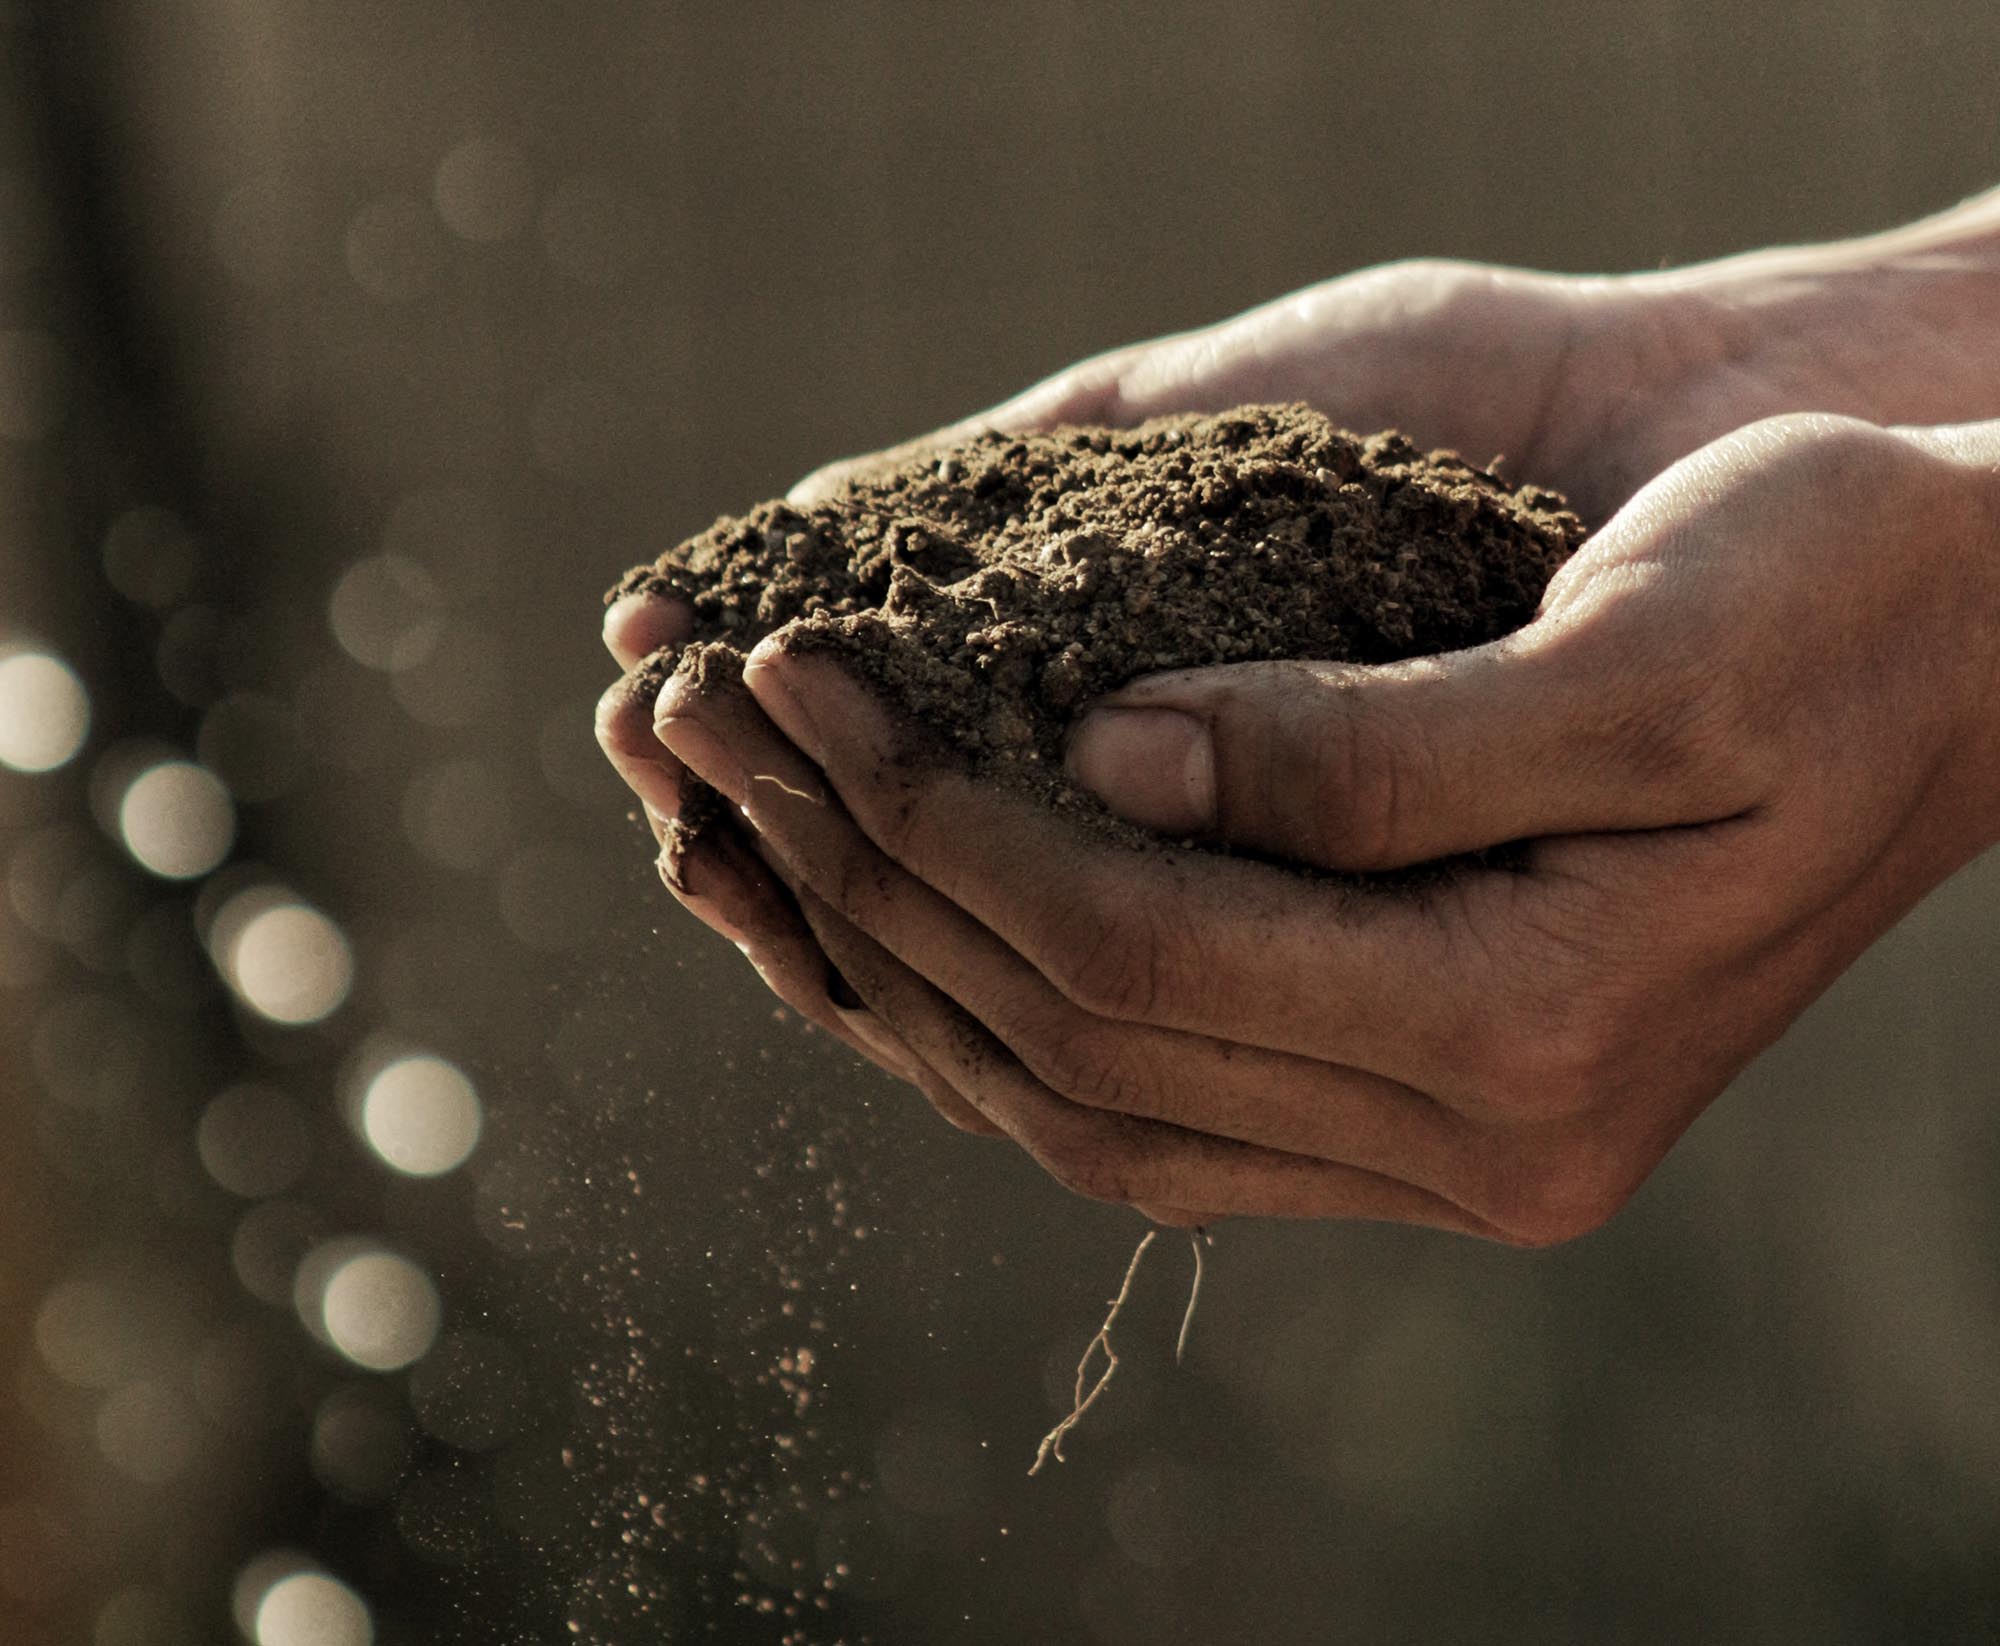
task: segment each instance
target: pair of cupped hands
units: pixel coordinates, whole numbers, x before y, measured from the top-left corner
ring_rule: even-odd
[[[1265,662],[1146,677],[1086,707],[1067,749],[1068,774],[1129,820],[1255,855],[1106,845],[1027,799],[926,756],[924,741],[833,659],[758,645],[738,690],[698,693],[638,665],[690,636],[687,608],[641,595],[610,608],[605,639],[626,674],[600,705],[599,739],[664,841],[691,771],[741,808],[735,827],[707,832],[664,878],[687,909],[740,946],[783,1001],[921,1092],[962,1129],[1013,1139],[1067,1187],[1188,1226],[1239,1214],[1398,1220],[1539,1246],[1591,1231],[1621,1206],[1709,1101],[1900,914],[2000,835],[2000,446],[1988,428],[1890,425],[1924,382],[1938,407],[2000,415],[2000,389],[1973,385],[1954,338],[1843,313],[1812,277],[1750,263],[1670,276],[1576,279],[1457,264],[1397,264],[1318,285],[1219,325],[1095,357],[962,426],[804,480],[793,499],[823,497],[861,469],[969,435],[1300,399],[1357,431],[1389,427],[1565,491],[1595,530],[1521,631],[1481,648],[1385,666]],[[1287,869],[1384,870],[1510,843],[1512,863],[1394,892]]]

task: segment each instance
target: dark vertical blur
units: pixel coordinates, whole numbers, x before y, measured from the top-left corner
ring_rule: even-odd
[[[1979,865],[1918,912],[1739,1084],[1609,1231],[1539,1257],[1382,1228],[1224,1228],[1186,1367],[1171,1367],[1184,1255],[1164,1241],[1136,1296],[1120,1379],[1052,1476],[1023,1477],[1139,1225],[1068,1198],[1004,1150],[965,1140],[774,1009],[745,967],[670,909],[590,736],[598,590],[624,567],[827,460],[955,417],[1091,350],[1211,319],[1341,269],[1418,253],[1614,271],[1889,225],[2000,180],[2000,8],[1936,0],[1467,4],[531,4],[526,0],[0,0],[0,1608],[9,1642],[820,1641],[1966,1640],[2000,1635],[2000,1136],[1994,1121],[2000,867]]]

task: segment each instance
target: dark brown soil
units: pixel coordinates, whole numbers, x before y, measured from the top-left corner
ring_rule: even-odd
[[[855,482],[834,499],[804,509],[772,501],[716,525],[620,581],[611,597],[645,589],[689,602],[697,628],[676,669],[710,683],[736,675],[743,652],[786,623],[790,647],[836,653],[937,740],[939,752],[997,780],[1020,785],[1126,839],[1141,838],[1061,777],[1064,738],[1077,713],[1096,696],[1151,671],[1290,657],[1374,664],[1481,644],[1528,622],[1550,577],[1583,538],[1583,525],[1555,492],[1510,484],[1445,452],[1423,454],[1396,433],[1352,436],[1304,406],[1248,407],[1220,415],[1163,417],[1131,429],[1065,428],[1018,438],[990,434]]]

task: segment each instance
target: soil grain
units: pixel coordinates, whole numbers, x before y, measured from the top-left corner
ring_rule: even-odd
[[[1423,453],[1395,431],[1356,436],[1301,404],[1159,418],[1128,429],[1064,427],[1021,437],[991,434],[853,480],[837,496],[805,508],[774,500],[717,524],[620,581],[610,598],[644,589],[689,603],[696,627],[676,670],[708,685],[734,676],[755,642],[789,623],[788,647],[837,654],[939,744],[938,753],[996,780],[1023,787],[1118,838],[1143,839],[1062,779],[1063,743],[1077,713],[1095,697],[1153,671],[1288,658],[1372,664],[1484,644],[1529,621],[1551,576],[1584,538],[1583,524],[1554,491],[1512,484],[1447,452]]]

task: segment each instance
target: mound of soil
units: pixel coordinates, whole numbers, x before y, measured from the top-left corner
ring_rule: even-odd
[[[1377,663],[1486,643],[1528,622],[1550,577],[1582,540],[1585,528],[1556,492],[1515,486],[1446,452],[1423,453],[1394,431],[1359,437],[1296,404],[1160,418],[1126,430],[1072,426],[1021,437],[990,434],[856,480],[835,498],[803,509],[775,500],[717,524],[622,579],[608,598],[646,589],[688,602],[697,626],[675,669],[707,684],[736,675],[751,645],[789,623],[788,647],[835,653],[935,738],[941,753],[994,780],[1022,786],[1121,839],[1146,839],[1062,778],[1063,741],[1076,714],[1096,696],[1151,671],[1285,658]],[[710,807],[694,804],[685,819],[692,828]]]

